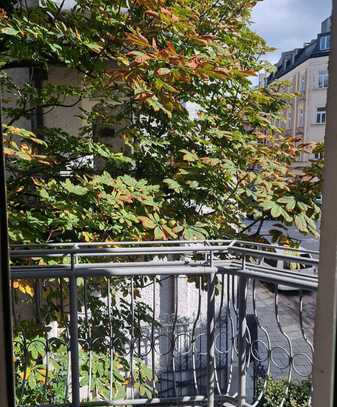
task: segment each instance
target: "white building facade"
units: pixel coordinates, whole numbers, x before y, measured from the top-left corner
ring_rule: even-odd
[[[288,91],[296,94],[295,98],[289,103],[289,107],[283,112],[283,118],[276,123],[284,131],[286,135],[295,136],[303,143],[320,143],[324,141],[326,117],[327,91],[329,79],[328,74],[328,66],[330,50],[330,37],[331,19],[329,18],[323,22],[321,31],[316,38],[309,43],[304,44],[303,48],[297,49],[283,53],[279,61],[276,65],[276,71],[268,78],[267,83],[269,84],[275,81],[289,81]],[[298,160],[298,164],[305,164],[310,160],[320,159],[320,155],[316,152],[311,154],[303,154]]]

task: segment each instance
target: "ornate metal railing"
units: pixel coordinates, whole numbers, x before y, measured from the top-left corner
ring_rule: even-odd
[[[278,382],[278,395],[274,405],[286,405],[296,382],[309,389],[305,406],[310,404],[310,384],[313,350],[312,340],[317,280],[318,253],[247,242],[219,240],[213,241],[73,244],[13,247],[11,253],[17,401],[18,405],[69,406],[97,406],[151,404],[195,404],[247,406],[263,405],[268,394]]]

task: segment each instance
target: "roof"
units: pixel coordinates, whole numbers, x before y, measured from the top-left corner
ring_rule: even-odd
[[[279,61],[275,66],[276,67],[276,71],[268,77],[268,83],[280,78],[294,69],[306,61],[312,58],[322,57],[330,55],[330,49],[320,49],[320,42],[322,37],[330,36],[330,31],[326,31],[323,27],[326,27],[325,23],[331,19],[326,19],[322,24],[322,32],[318,34],[316,39],[313,40],[309,43],[304,44],[303,48],[299,48],[289,51],[283,52]]]

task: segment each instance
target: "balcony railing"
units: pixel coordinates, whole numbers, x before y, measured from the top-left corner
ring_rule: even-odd
[[[279,383],[275,405],[283,406],[293,390],[293,383],[303,382],[309,389],[304,405],[310,405],[310,383],[313,355],[313,327],[317,281],[318,253],[247,242],[219,240],[213,241],[73,244],[13,247],[11,253],[17,405],[62,406],[103,406],[153,404],[171,405],[218,404],[232,406],[261,406],[270,389],[272,379]]]

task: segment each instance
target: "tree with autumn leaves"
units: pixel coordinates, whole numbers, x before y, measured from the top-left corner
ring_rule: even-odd
[[[319,211],[313,199],[318,192],[318,183],[314,188],[310,176],[296,173],[291,165],[302,150],[294,138],[284,137],[273,124],[290,99],[277,84],[267,89],[257,89],[251,86],[250,78],[266,67],[260,58],[268,49],[267,44],[249,28],[250,11],[256,2],[251,0],[221,1],[216,0],[198,1],[139,0],[129,1],[79,0],[74,8],[66,10],[52,1],[45,1],[38,7],[26,8],[20,3],[9,12],[2,10],[0,24],[1,39],[2,91],[12,103],[4,101],[5,125],[9,175],[8,182],[11,238],[13,242],[132,240],[246,237],[243,219],[250,217],[257,223],[270,216],[285,225],[295,224],[300,231],[314,233]],[[47,128],[40,119],[33,134],[17,126],[19,119],[46,112],[63,105],[67,96],[77,100],[95,100],[95,108],[81,112],[84,126],[77,134],[66,134],[58,128]],[[80,85],[66,86],[55,85],[45,80],[37,88],[32,81],[19,86],[8,74],[13,67],[27,67],[46,79],[51,66],[62,66],[80,73]],[[110,145],[112,139],[121,140],[123,147],[118,151]],[[80,159],[91,155],[105,165],[92,165],[91,161]],[[198,116],[189,114],[190,106],[197,106]],[[68,176],[64,177],[64,170],[69,168]]]

